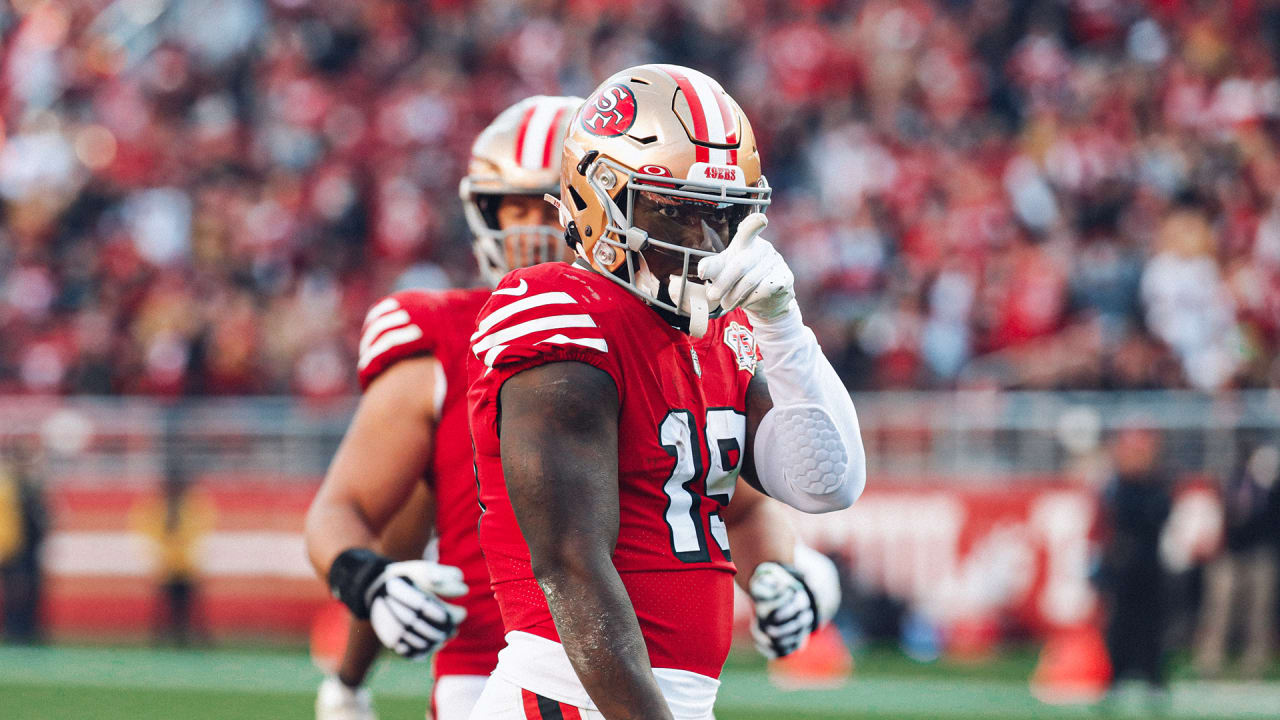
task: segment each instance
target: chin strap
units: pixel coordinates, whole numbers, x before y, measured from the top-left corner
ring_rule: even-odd
[[[696,339],[704,336],[708,328],[710,309],[706,294],[706,285],[690,280],[683,282],[681,278],[674,276],[669,276],[668,285],[668,292],[673,299],[673,303],[683,312],[688,314],[689,320],[689,334]]]

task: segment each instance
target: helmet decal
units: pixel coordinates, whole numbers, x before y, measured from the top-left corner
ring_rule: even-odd
[[[620,83],[613,83],[597,91],[583,106],[580,116],[582,128],[595,135],[605,137],[614,137],[622,135],[630,129],[636,118],[636,99],[630,88]]]
[[[562,133],[561,117],[570,109],[566,105],[551,103],[534,103],[529,106],[521,120],[515,142],[515,163],[523,168],[536,169],[550,168],[556,141]]]
[[[661,177],[674,178],[672,171],[668,168],[664,166],[655,164],[647,164],[641,166],[638,170],[642,174]],[[636,180],[641,184],[646,184],[669,189],[677,187],[673,184],[665,183],[650,179]]]
[[[708,77],[699,73],[689,73],[687,69],[672,65],[659,65],[661,69],[674,80],[688,108],[688,129],[694,142],[699,143],[696,149],[698,162],[726,165],[736,164],[738,151],[734,146],[739,142],[736,120],[728,105],[723,89]],[[702,143],[722,146],[718,148],[708,147]]]

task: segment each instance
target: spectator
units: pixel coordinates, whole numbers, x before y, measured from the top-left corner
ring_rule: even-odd
[[[293,393],[322,398],[355,390],[348,372],[362,313],[377,296],[428,271],[459,285],[474,283],[456,191],[470,137],[506,104],[531,93],[582,94],[616,68],[642,61],[693,63],[721,78],[753,118],[774,197],[769,235],[793,261],[812,325],[848,383],[860,387],[1280,387],[1280,162],[1280,46],[1274,40],[1276,9],[1264,3],[1094,3],[918,0],[845,3],[517,3],[294,0],[180,0],[136,12],[106,0],[0,4],[0,216],[0,392],[196,394]]]
[[[1229,640],[1238,621],[1243,630],[1240,666],[1244,677],[1258,680],[1270,666],[1275,632],[1277,570],[1280,533],[1280,448],[1275,443],[1260,443],[1243,454],[1241,466],[1225,485],[1222,494],[1224,510],[1224,549],[1207,569],[1205,595],[1195,653],[1195,664],[1202,676],[1215,677],[1222,673]]]
[[[1189,205],[1176,209],[1165,218],[1158,232],[1159,251],[1148,263],[1142,277],[1142,293],[1145,305],[1147,326],[1179,356],[1190,383],[1204,391],[1223,387],[1231,380],[1240,360],[1235,353],[1239,343],[1234,307],[1213,254],[1214,241],[1208,219],[1202,209]]]
[[[200,544],[212,529],[216,520],[216,511],[210,501],[193,485],[190,468],[186,464],[177,425],[181,412],[176,409],[170,412],[165,440],[165,473],[160,497],[143,501],[131,512],[131,526],[148,539],[152,547],[159,593],[155,621],[156,641],[181,646],[208,640],[199,614],[200,561],[199,556]]]
[[[40,453],[38,441],[31,438],[11,439],[0,457],[0,602],[4,607],[3,626],[4,637],[11,642],[25,644],[39,642],[41,638],[40,606],[42,591],[42,569],[40,565],[40,554],[48,526],[47,513],[43,498],[42,478],[39,471]]]
[[[1101,589],[1107,600],[1107,619],[1106,642],[1113,669],[1113,688],[1124,679],[1137,679],[1147,684],[1153,702],[1162,704],[1166,691],[1164,656],[1165,607],[1163,589],[1165,578],[1159,555],[1160,537],[1171,508],[1168,480],[1159,465],[1161,438],[1155,431],[1129,428],[1118,435],[1112,443],[1113,478],[1104,492],[1102,506],[1105,537],[1100,573]]]

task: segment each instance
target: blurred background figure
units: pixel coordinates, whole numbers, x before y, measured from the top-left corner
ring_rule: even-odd
[[[40,469],[41,451],[38,439],[30,437],[9,438],[0,449],[0,602],[3,606],[3,637],[8,642],[23,644],[39,642],[42,637],[40,610],[41,604],[42,574],[40,555],[48,526],[48,517],[43,495],[43,479]]]
[[[1160,557],[1160,540],[1171,506],[1169,479],[1160,464],[1161,437],[1156,431],[1143,428],[1131,428],[1120,432],[1111,443],[1114,475],[1102,496],[1102,521],[1105,528],[1100,577],[1107,613],[1106,644],[1111,658],[1113,688],[1126,679],[1135,679],[1146,683],[1154,699],[1160,699],[1166,687],[1164,636],[1166,612],[1164,592],[1165,574]]]
[[[1260,679],[1271,662],[1276,626],[1277,546],[1280,542],[1280,445],[1271,437],[1267,442],[1241,443],[1240,465],[1229,477],[1222,489],[1224,512],[1223,551],[1207,568],[1200,626],[1195,648],[1195,666],[1202,675],[1213,677],[1222,674],[1227,652],[1238,629],[1240,640],[1240,672],[1245,678]]]
[[[166,413],[164,473],[159,496],[145,498],[133,510],[131,519],[134,529],[149,540],[158,592],[153,626],[154,638],[157,643],[181,646],[207,642],[209,636],[200,615],[201,544],[215,526],[216,509],[193,482],[178,429],[182,406],[176,406]]]

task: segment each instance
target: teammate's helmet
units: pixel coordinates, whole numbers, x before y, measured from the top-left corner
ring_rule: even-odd
[[[707,313],[696,276],[697,260],[723,250],[746,214],[763,211],[770,201],[770,189],[762,173],[753,129],[738,104],[711,78],[698,71],[674,65],[644,65],[623,70],[603,82],[580,108],[565,139],[560,188],[561,221],[580,255],[595,268],[651,304],[680,315],[697,317],[700,301],[704,321]]]
[[[566,129],[582,99],[577,97],[535,96],[521,101],[503,111],[484,129],[473,143],[468,171],[459,188],[467,222],[473,235],[473,249],[483,277],[493,286],[511,269],[508,257],[527,264],[555,259],[552,252],[561,249],[562,230],[551,226],[532,226],[501,229],[497,221],[497,208],[503,196],[514,194],[541,197],[546,193],[558,193],[559,166]]]

